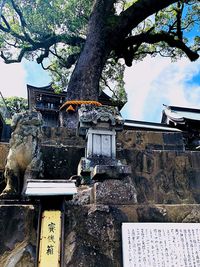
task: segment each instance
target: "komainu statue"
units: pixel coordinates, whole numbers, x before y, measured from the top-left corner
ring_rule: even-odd
[[[1,194],[0,197],[4,198],[12,196],[16,196],[20,194],[27,180],[31,179],[42,178],[43,170],[43,164],[41,156],[41,134],[42,118],[41,114],[35,111],[26,111],[26,112],[15,114],[13,118],[11,126],[12,126],[13,130],[10,141],[10,149],[8,154],[7,161],[4,174],[6,184],[5,188]]]

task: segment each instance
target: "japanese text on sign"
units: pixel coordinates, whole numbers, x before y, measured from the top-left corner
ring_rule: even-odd
[[[200,223],[123,223],[122,228],[123,256],[123,261],[124,267],[177,267],[175,266],[184,267],[195,267],[200,266]]]
[[[59,211],[44,211],[42,217],[40,245],[39,258],[39,267],[47,266],[50,267],[54,267],[59,266],[60,256],[60,248],[61,226],[61,212]]]

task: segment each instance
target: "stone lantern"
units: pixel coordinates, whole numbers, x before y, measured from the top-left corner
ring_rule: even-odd
[[[130,167],[126,165],[122,165],[120,161],[116,159],[116,131],[121,131],[123,128],[124,121],[116,107],[102,106],[82,105],[78,112],[79,112],[79,119],[78,134],[86,139],[86,144],[85,157],[81,159],[78,168],[78,175],[92,179],[97,179],[115,178],[117,179],[126,174],[130,174]]]

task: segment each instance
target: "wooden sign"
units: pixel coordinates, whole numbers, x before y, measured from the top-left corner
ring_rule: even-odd
[[[47,210],[49,211],[44,211],[42,215],[41,230],[40,238],[39,255],[39,260],[38,267],[59,267],[60,265],[60,258],[61,236],[61,211],[57,210]]]

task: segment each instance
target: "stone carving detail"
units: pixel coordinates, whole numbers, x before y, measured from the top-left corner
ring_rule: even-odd
[[[86,130],[90,128],[91,126],[103,128],[108,127],[108,129],[113,128],[115,128],[115,130],[122,130],[124,122],[124,121],[116,107],[104,106],[83,105],[82,105],[78,112],[79,114],[79,135],[84,135],[86,134]]]
[[[35,179],[42,176],[43,170],[43,163],[41,157],[40,144],[41,136],[41,132],[42,118],[41,114],[35,111],[25,111],[27,112],[15,114],[13,118],[12,124],[13,132],[11,136],[10,143],[10,148],[7,159],[4,175],[6,183],[6,186],[0,196],[3,197],[8,197],[14,195],[19,195],[22,190],[23,186],[23,179],[24,183],[29,179]]]

